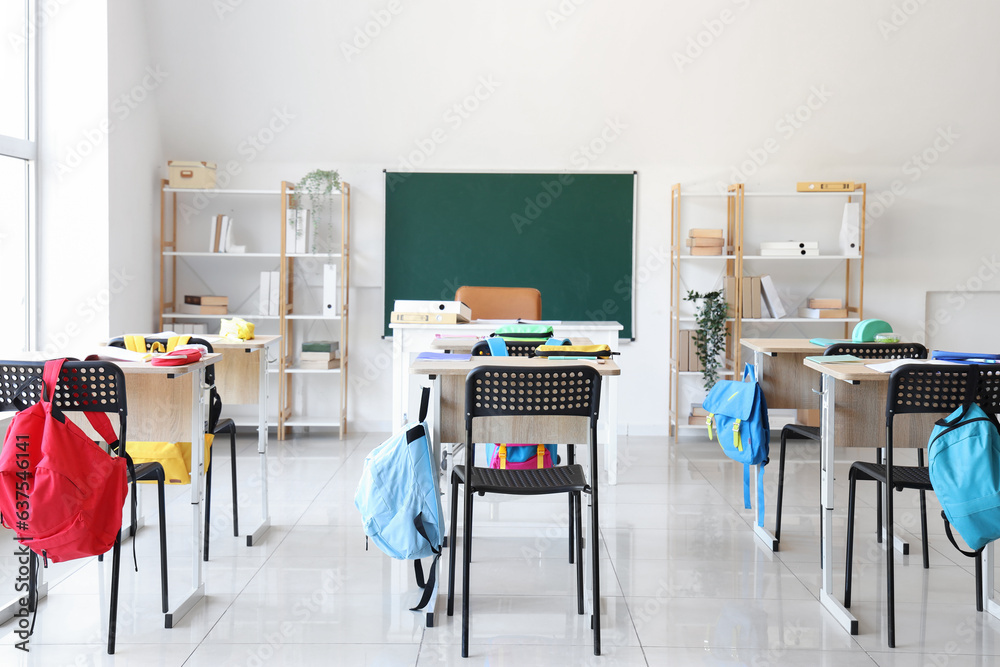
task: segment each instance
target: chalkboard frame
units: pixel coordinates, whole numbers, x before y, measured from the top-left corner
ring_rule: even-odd
[[[617,321],[623,325],[621,338],[635,339],[635,249],[638,172],[385,172],[384,268],[383,273],[384,336],[392,336],[388,319],[395,299],[449,300],[461,284],[536,287],[542,291],[543,319]]]

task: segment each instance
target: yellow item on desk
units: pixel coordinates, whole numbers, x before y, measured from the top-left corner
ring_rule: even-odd
[[[568,357],[591,358],[608,358],[613,354],[611,348],[606,344],[600,345],[540,345],[535,348],[534,356],[541,357]]]
[[[157,462],[164,467],[165,484],[190,484],[191,454],[191,442],[127,442],[126,449],[135,464]],[[207,469],[210,463],[211,445],[214,438],[214,434],[205,434],[204,468]],[[155,480],[144,480],[139,483],[155,483]]]
[[[148,352],[152,353],[163,352],[172,352],[179,345],[187,345],[191,337],[190,335],[177,335],[169,337],[165,350],[162,343],[158,341],[153,343],[152,347],[147,349],[144,335],[138,335],[133,334],[122,336],[127,350],[141,353]]]
[[[250,340],[254,338],[255,325],[239,317],[230,319],[221,318],[220,335],[224,337],[236,340]]]

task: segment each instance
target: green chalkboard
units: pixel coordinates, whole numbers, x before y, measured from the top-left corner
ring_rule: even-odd
[[[622,338],[633,338],[633,249],[635,174],[501,173],[428,173],[386,172],[384,311],[385,335],[390,335],[389,318],[395,299],[450,300],[461,285],[535,287],[542,292],[543,320],[614,320],[623,324]]]

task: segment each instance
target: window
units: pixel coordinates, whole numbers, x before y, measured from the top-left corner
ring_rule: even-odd
[[[0,282],[0,310],[4,324],[0,329],[0,354],[26,350],[33,346],[34,318],[32,306],[34,259],[34,216],[35,208],[34,163],[36,156],[36,146],[34,133],[36,40],[35,33],[36,0],[9,0],[0,4],[0,140]]]

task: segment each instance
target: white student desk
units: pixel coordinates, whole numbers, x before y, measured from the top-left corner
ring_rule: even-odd
[[[460,337],[476,336],[481,337],[487,336],[498,328],[499,323],[474,321],[468,324],[391,324],[393,343],[393,397],[391,419],[392,430],[397,430],[405,424],[410,395],[410,370],[412,361],[419,352],[431,350],[437,337],[455,336]],[[607,471],[609,485],[617,483],[618,376],[609,376],[605,384],[604,403],[599,424],[604,427],[599,439],[605,443],[605,467]],[[587,321],[565,321],[553,325],[555,336],[562,338],[588,338],[595,344],[606,344],[614,351],[618,350],[619,335],[624,326],[617,322]]]

